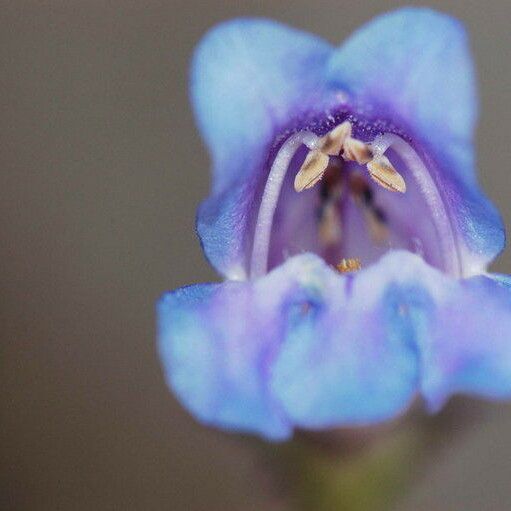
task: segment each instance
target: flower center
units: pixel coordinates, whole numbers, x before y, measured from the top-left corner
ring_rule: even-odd
[[[447,211],[437,185],[421,158],[411,145],[398,135],[386,132],[367,143],[354,137],[351,123],[345,121],[321,137],[309,131],[301,131],[293,134],[283,143],[274,160],[264,187],[256,223],[252,251],[250,273],[252,278],[259,277],[291,255],[306,251],[316,252],[341,271],[351,271],[376,261],[384,253],[392,249],[406,249],[417,253],[429,263],[453,275],[461,274],[455,238]]]

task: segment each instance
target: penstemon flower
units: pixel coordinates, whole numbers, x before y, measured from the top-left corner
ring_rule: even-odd
[[[199,45],[193,62],[191,92],[197,119],[213,160],[213,191],[198,211],[197,229],[207,258],[226,279],[225,283],[199,284],[167,293],[159,300],[159,350],[168,381],[180,401],[202,422],[227,429],[257,433],[271,439],[286,439],[296,427],[316,429],[378,423],[402,414],[417,397],[422,397],[430,410],[437,411],[454,392],[500,399],[511,396],[511,278],[486,273],[487,266],[504,247],[504,233],[499,214],[478,187],[474,168],[473,135],[476,112],[476,96],[471,58],[464,29],[458,21],[432,10],[407,8],[383,15],[362,28],[337,49],[317,37],[262,19],[232,20],[213,29]]]

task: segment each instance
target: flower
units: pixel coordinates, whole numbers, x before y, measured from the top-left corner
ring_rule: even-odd
[[[199,45],[193,62],[191,92],[197,120],[213,160],[213,193],[200,207],[196,226],[207,258],[226,279],[225,283],[198,284],[164,294],[159,303],[159,349],[167,380],[178,398],[201,422],[226,429],[256,433],[275,440],[288,438],[294,429],[365,425],[388,420],[406,411],[412,401],[422,396],[431,411],[437,411],[454,392],[496,399],[511,397],[511,277],[486,273],[487,266],[503,248],[505,241],[500,215],[479,189],[474,169],[473,134],[477,114],[474,76],[465,30],[457,20],[429,9],[405,8],[378,17],[337,48],[316,37],[264,19],[244,19],[227,22],[213,29]]]

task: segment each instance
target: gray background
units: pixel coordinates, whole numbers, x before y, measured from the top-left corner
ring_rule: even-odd
[[[193,228],[195,207],[208,191],[208,159],[196,133],[187,97],[187,68],[192,48],[205,30],[218,21],[238,15],[265,15],[311,30],[337,43],[374,14],[401,4],[393,1],[191,1],[2,1],[0,7],[0,263],[1,465],[0,508],[11,510],[267,510],[264,487],[257,477],[254,452],[237,439],[198,426],[177,404],[164,385],[154,347],[154,299],[165,289],[217,277],[204,261]],[[438,456],[433,469],[403,504],[401,510],[505,511],[511,508],[511,406],[491,406],[483,419]],[[470,30],[481,83],[482,113],[478,142],[483,183],[509,223],[511,219],[511,182],[509,178],[511,75],[509,1],[477,1],[430,2],[464,20]],[[511,273],[510,251],[495,266]]]

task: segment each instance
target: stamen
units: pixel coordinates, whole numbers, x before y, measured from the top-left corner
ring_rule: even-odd
[[[386,156],[382,155],[376,157],[367,163],[367,168],[370,176],[376,183],[390,191],[404,193],[406,190],[406,184],[403,177],[400,175],[392,165]]]
[[[345,142],[350,139],[352,130],[351,124],[347,120],[339,125],[322,137],[318,139],[315,145],[315,149],[309,153],[297,174],[295,178],[294,185],[295,191],[301,192],[314,186],[323,176],[327,168],[329,161],[329,156],[338,156],[343,149]]]
[[[377,157],[382,155],[387,149],[392,148],[414,178],[430,211],[436,230],[444,260],[445,270],[454,275],[463,276],[464,272],[461,266],[456,242],[451,221],[442,198],[441,193],[432,176],[415,150],[404,140],[395,134],[385,133],[374,140],[370,146]]]
[[[363,211],[366,224],[371,237],[374,242],[380,245],[384,243],[388,238],[389,234],[385,214],[374,202],[374,193],[364,177],[357,172],[350,175],[350,191],[357,204]]]
[[[344,159],[348,160],[355,161],[360,164],[365,164],[370,161],[373,157],[372,151],[368,145],[361,141],[357,139],[351,137],[346,139],[344,143],[344,150],[343,155]]]
[[[338,156],[343,148],[345,141],[351,136],[352,128],[350,121],[345,121],[318,140],[318,149],[330,156]]]
[[[328,166],[329,160],[329,156],[318,150],[313,150],[308,153],[300,169],[295,177],[294,186],[295,191],[301,192],[314,186],[323,176]]]
[[[342,229],[341,220],[335,203],[327,203],[324,207],[321,213],[321,219],[320,217],[318,237],[321,244],[326,247],[331,247],[336,245],[341,242]]]
[[[310,132],[303,131],[293,134],[282,146],[276,156],[269,173],[261,201],[255,228],[251,259],[250,274],[252,278],[258,277],[266,274],[268,261],[269,247],[274,216],[283,182],[292,159],[297,151],[302,145],[306,145],[310,150],[315,150],[319,137]]]
[[[349,273],[359,271],[362,267],[360,259],[356,258],[343,258],[336,266],[337,270],[342,273]]]

